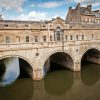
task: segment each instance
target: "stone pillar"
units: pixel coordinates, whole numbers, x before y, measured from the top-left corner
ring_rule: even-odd
[[[80,63],[76,61],[75,63],[74,61],[74,71],[80,71],[81,69],[81,64]]]
[[[43,77],[43,69],[39,68],[36,69],[35,68],[33,74],[34,72],[34,80],[41,80]]]

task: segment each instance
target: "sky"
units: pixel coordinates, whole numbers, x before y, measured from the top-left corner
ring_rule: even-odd
[[[0,14],[2,14],[3,19],[10,20],[25,20],[34,21],[47,20],[51,20],[53,18],[60,17],[64,19],[66,18],[66,15],[68,11],[68,9],[71,5],[74,9],[77,4],[77,3],[81,3],[82,6],[87,6],[88,4],[92,4],[93,8],[93,10],[99,9],[100,11],[100,0],[0,0]]]

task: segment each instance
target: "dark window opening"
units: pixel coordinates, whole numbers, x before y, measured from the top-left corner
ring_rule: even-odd
[[[29,36],[26,36],[26,41],[28,44],[29,40]]]
[[[52,36],[50,36],[50,41],[52,41]]]
[[[66,42],[68,39],[68,35],[65,36]]]
[[[79,36],[77,34],[76,36],[76,40],[78,40]]]
[[[43,36],[43,41],[46,42],[46,36]]]
[[[70,40],[73,40],[73,35],[71,35],[70,38]]]
[[[84,40],[84,35],[82,35],[82,40]]]
[[[3,26],[8,27],[8,25],[6,24]]]
[[[35,42],[38,42],[38,36],[35,36]]]

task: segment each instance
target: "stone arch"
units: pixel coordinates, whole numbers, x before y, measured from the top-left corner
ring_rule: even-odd
[[[16,80],[19,76],[25,75],[26,72],[26,75],[31,76],[32,79],[33,77],[33,69],[32,65],[28,59],[22,56],[16,55],[6,55],[1,57],[0,58],[0,62],[1,60],[0,65],[1,65],[0,72],[0,76],[1,80],[0,78],[1,82],[0,85],[6,85],[11,83]]]
[[[94,47],[90,47],[90,48],[85,49],[82,53],[79,60],[81,61],[79,61],[81,65],[82,56],[83,58],[84,54],[90,50],[94,49],[100,52],[100,50],[98,48]]]
[[[100,52],[100,50],[98,48],[94,47],[91,47],[85,50],[84,51],[80,57],[80,63],[81,65],[81,61],[83,57],[87,52],[91,50],[95,50],[99,52]]]
[[[41,24],[39,23],[35,23],[33,24],[32,25],[32,29],[40,29],[41,28]]]
[[[24,60],[30,64],[33,69],[33,63],[29,60],[27,60],[29,59],[25,57],[20,55],[4,55],[6,56],[2,56],[1,55],[0,60],[5,58],[16,57],[20,58]]]
[[[82,70],[81,73],[81,78],[82,82],[86,85],[92,86],[93,85],[97,82],[98,82],[98,81],[100,78],[100,66],[99,68],[100,65],[97,64],[100,64],[100,52],[99,48],[95,47],[94,48],[92,47],[90,48],[89,48],[82,53],[80,61],[80,65]],[[87,62],[92,62],[92,64],[88,63],[87,65]],[[83,65],[82,63],[84,61]],[[94,75],[93,76],[93,77],[90,76]],[[92,78],[92,80],[89,79]],[[81,60],[83,59],[83,61]]]
[[[61,23],[57,24],[54,24],[53,26],[55,30],[57,27],[61,27],[59,28],[64,29],[65,26]]]
[[[70,53],[61,51],[59,50],[60,51],[55,51],[51,52],[45,57],[43,61],[42,66],[44,68],[46,61],[53,55],[59,53],[65,54],[66,56],[67,58],[68,56],[68,60],[69,58],[72,62],[72,68],[68,67],[66,68],[73,69],[74,69],[74,59],[72,55]]]

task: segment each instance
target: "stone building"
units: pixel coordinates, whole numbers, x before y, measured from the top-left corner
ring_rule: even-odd
[[[94,14],[91,10],[91,6],[89,4],[88,9],[89,14],[83,15],[80,14],[80,9],[77,16],[77,12],[74,18],[69,13],[71,12],[68,12],[68,17],[67,21],[62,19],[59,17],[56,18],[48,21],[23,21],[9,20],[5,20],[1,19],[0,22],[0,65],[3,61],[6,66],[7,69],[10,65],[16,61],[16,57],[19,62],[21,61],[29,64],[29,66],[24,66],[24,69],[26,69],[28,74],[35,80],[39,80],[43,78],[46,74],[50,68],[50,63],[53,62],[75,71],[80,71],[81,69],[81,64],[85,57],[87,59],[86,60],[99,64],[100,64],[100,25],[95,24],[95,25],[90,26],[92,25],[85,24],[85,27],[81,26],[81,27],[75,23],[76,24],[71,24],[67,22],[69,20],[70,23],[73,19],[76,23],[78,19],[81,19],[77,22],[79,22],[83,21],[85,15],[85,18],[89,17],[89,20],[86,19],[84,23],[94,23],[95,19],[95,15]],[[76,8],[74,9],[76,9],[80,8],[80,4],[78,4]],[[76,11],[71,8],[69,9],[73,11],[73,15]],[[88,8],[81,8],[83,9],[87,9]],[[16,70],[16,67],[13,68]],[[10,70],[13,71],[15,70]]]
[[[69,7],[69,9],[66,19],[67,22],[73,23],[77,23],[86,24],[84,23],[89,24],[96,24],[94,23],[99,24],[100,24],[99,20],[100,22],[100,11],[99,10],[93,11],[92,10],[92,5],[87,5],[87,7],[82,7],[80,3],[77,4],[79,5],[76,5],[75,9],[72,9],[72,7]]]
[[[93,11],[93,12],[95,16],[95,23],[100,24],[100,10],[97,10]]]

